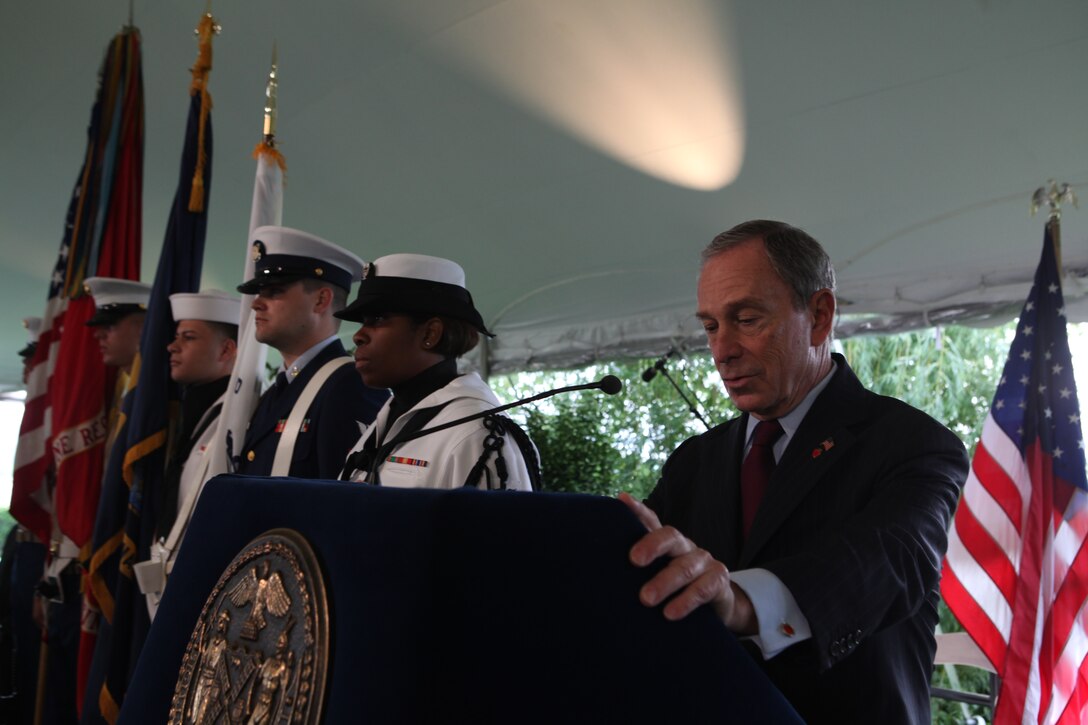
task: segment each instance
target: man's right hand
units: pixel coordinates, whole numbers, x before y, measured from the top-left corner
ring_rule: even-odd
[[[741,635],[754,634],[758,631],[758,623],[750,601],[743,590],[731,583],[728,568],[671,526],[662,526],[656,514],[649,508],[626,493],[621,493],[618,498],[627,505],[648,530],[647,534],[632,546],[629,556],[634,565],[644,567],[663,556],[669,556],[670,562],[640,589],[640,601],[651,608],[671,597],[662,611],[668,620],[680,620],[704,604],[710,604],[729,629]]]

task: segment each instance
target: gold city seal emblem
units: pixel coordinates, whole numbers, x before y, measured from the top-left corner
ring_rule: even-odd
[[[232,560],[207,599],[186,650],[172,700],[169,721],[170,725],[199,725],[215,723],[320,723],[327,672],[329,621],[324,579],[308,542],[294,530],[274,529],[254,539]]]

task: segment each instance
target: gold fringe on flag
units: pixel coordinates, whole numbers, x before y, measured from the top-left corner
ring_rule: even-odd
[[[253,152],[253,159],[265,158],[269,161],[277,164],[282,172],[286,173],[286,164],[284,156],[275,148],[274,141],[266,139],[258,143]]]
[[[194,213],[202,213],[205,208],[204,171],[207,161],[205,138],[207,119],[212,103],[210,95],[207,89],[208,75],[212,67],[212,49],[211,45],[212,35],[219,31],[219,27],[210,13],[206,13],[201,19],[197,31],[199,39],[197,60],[191,70],[192,76],[190,95],[201,93],[201,105],[198,136],[198,154],[192,184],[188,210]]]

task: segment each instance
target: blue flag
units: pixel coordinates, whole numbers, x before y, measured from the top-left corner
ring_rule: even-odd
[[[201,52],[193,71],[193,84],[178,188],[175,195],[145,319],[139,354],[132,373],[137,380],[124,437],[114,445],[124,447],[120,475],[105,480],[95,530],[94,543],[121,540],[121,545],[91,573],[112,582],[112,613],[101,622],[81,716],[82,723],[115,722],[150,624],[145,601],[136,584],[132,566],[148,557],[155,530],[156,511],[150,506],[155,488],[163,482],[171,420],[178,407],[179,391],[170,377],[167,347],[174,337],[175,327],[169,297],[175,293],[199,291],[207,222],[206,199],[210,189],[212,139],[209,96],[206,89],[210,60],[211,17],[205,16],[200,23]]]

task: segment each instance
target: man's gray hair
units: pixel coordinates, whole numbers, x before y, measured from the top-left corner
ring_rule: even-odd
[[[715,237],[702,252],[702,266],[712,258],[753,238],[762,238],[772,268],[791,289],[796,309],[804,309],[814,293],[821,289],[835,290],[835,274],[829,257],[821,245],[805,231],[782,222],[769,220],[751,220],[737,225]]]

